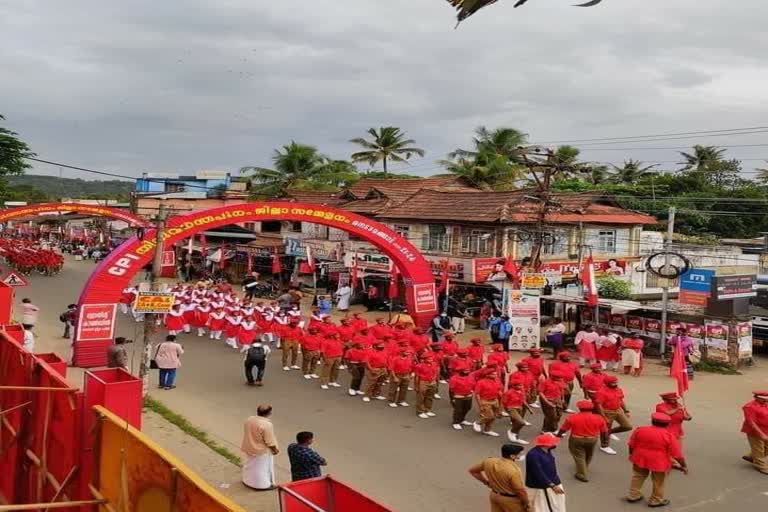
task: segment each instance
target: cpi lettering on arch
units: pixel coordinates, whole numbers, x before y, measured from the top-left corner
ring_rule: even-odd
[[[116,208],[75,203],[40,203],[31,205],[15,207],[0,211],[0,222],[4,222],[15,218],[33,216],[48,213],[63,213],[74,212],[82,214],[113,218],[133,225],[142,226],[148,226],[147,221],[126,211]]]
[[[424,294],[425,287],[416,285],[434,285],[434,280],[429,263],[413,245],[384,224],[347,211],[317,204],[278,202],[262,202],[227,206],[198,211],[173,217],[168,220],[163,240],[166,247],[200,232],[229,224],[268,220],[286,220],[316,223],[343,230],[360,237],[374,245],[391,259],[400,272],[407,287],[406,301],[410,315],[419,326],[426,327],[436,312],[437,306],[434,294]],[[143,240],[132,238],[115,250],[97,267],[80,296],[80,304],[117,302],[122,289],[129,285],[133,276],[152,260],[156,247],[154,230],[148,229]],[[103,346],[87,343],[81,343],[75,339],[75,363],[79,366],[92,366],[103,364],[106,348],[112,340],[104,340]],[[417,300],[414,289],[421,292]]]

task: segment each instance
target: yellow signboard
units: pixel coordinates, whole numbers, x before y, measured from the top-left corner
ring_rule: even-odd
[[[168,313],[172,308],[175,302],[175,294],[168,292],[151,292],[139,292],[134,302],[133,307],[135,313]]]
[[[527,289],[543,289],[547,284],[547,279],[545,274],[541,273],[522,273],[522,288]]]

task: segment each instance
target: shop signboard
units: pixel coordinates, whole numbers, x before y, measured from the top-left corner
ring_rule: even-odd
[[[645,318],[638,316],[628,315],[626,323],[627,328],[631,331],[645,331]]]
[[[116,316],[116,304],[83,304],[80,308],[79,318],[77,332],[77,339],[81,341],[85,341],[111,339],[114,337],[114,331]]]
[[[695,323],[690,323],[686,322],[685,325],[687,332],[688,337],[694,342],[694,346],[698,349],[700,345],[704,342],[705,334],[705,329],[704,325]]]
[[[560,272],[562,279],[573,279],[577,278],[580,270],[580,266],[578,260],[569,260],[567,261],[546,261],[541,264],[539,270],[542,272]],[[627,262],[623,260],[610,259],[608,260],[598,260],[594,261],[594,269],[596,277],[602,277],[611,276],[620,277],[626,275]]]
[[[473,259],[474,283],[485,283],[491,275],[497,272],[497,268],[496,266],[500,259],[501,258],[477,258]]]
[[[739,359],[747,359],[752,357],[753,351],[753,347],[752,322],[741,322],[736,324]]]
[[[344,263],[346,267],[351,268],[355,266],[354,263],[355,257],[357,260],[357,265],[358,270],[369,271],[387,272],[388,273],[392,271],[393,264],[391,259],[386,255],[378,253],[347,252],[344,256]]]
[[[705,321],[705,342],[707,349],[707,356],[710,360],[722,362],[728,362],[728,343],[729,327],[721,322],[711,321]]]
[[[616,328],[624,330],[626,328],[627,320],[627,315],[620,313],[610,314],[610,324],[611,328],[617,329]]]
[[[717,300],[727,300],[741,298],[755,297],[757,294],[756,290],[757,284],[757,275],[729,275],[727,276],[715,276],[714,297]]]
[[[661,337],[661,321],[657,319],[647,318],[644,321],[644,326],[648,337],[660,339]]]
[[[467,259],[448,259],[448,272],[449,278],[453,281],[470,282],[471,275],[470,277],[468,265],[471,261]],[[425,256],[431,267],[432,273],[435,277],[442,277],[445,267],[446,259],[434,257]]]
[[[522,273],[521,286],[524,289],[534,289],[539,290],[544,288],[547,284],[547,279],[544,273]]]
[[[175,302],[175,294],[171,292],[161,292],[147,291],[138,293],[134,302],[133,307],[134,313],[151,313],[158,314],[170,312]]]
[[[526,351],[534,347],[538,347],[540,343],[540,297],[526,294],[521,290],[510,290],[507,309],[512,327],[512,331],[510,337],[510,349],[516,350]]]
[[[680,303],[698,306],[707,306],[708,301],[712,294],[712,284],[715,274],[715,270],[699,269],[691,268],[680,277],[680,290],[678,300]]]

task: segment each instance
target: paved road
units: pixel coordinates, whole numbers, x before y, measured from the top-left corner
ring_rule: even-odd
[[[307,429],[315,431],[318,451],[328,459],[330,472],[401,512],[477,511],[486,509],[486,491],[467,476],[466,467],[482,458],[496,453],[501,442],[466,431],[457,433],[450,428],[449,406],[446,400],[438,402],[436,419],[418,420],[412,407],[391,409],[382,402],[365,403],[346,394],[346,389],[321,391],[316,381],[307,382],[295,372],[282,372],[275,357],[269,362],[265,388],[250,388],[243,384],[241,357],[223,345],[189,336],[182,338],[186,351],[176,390],[152,392],[164,402],[235,449],[239,444],[242,420],[261,403],[273,403],[275,410],[274,420],[283,448],[297,431]],[[757,473],[740,460],[747,444],[739,433],[740,407],[755,387],[768,387],[768,372],[763,358],[762,367],[748,370],[741,376],[698,375],[687,400],[695,420],[687,426],[685,449],[691,469],[690,475],[672,474],[667,491],[673,503],[667,510],[685,511],[764,510],[768,507],[768,477]],[[570,510],[630,511],[642,506],[621,502],[631,473],[623,443],[614,457],[598,453],[593,464],[592,482],[586,485],[572,479],[572,463],[564,446],[558,449],[560,470],[567,490]],[[17,297],[29,296],[45,311],[39,330],[39,348],[63,351],[65,344],[59,337],[58,313],[77,296],[93,264],[68,262],[63,274],[52,278],[34,277],[31,286],[18,292]],[[653,366],[641,379],[622,378],[621,383],[628,395],[633,421],[643,424],[659,392],[673,389],[672,381]],[[119,335],[135,337],[138,329],[124,318],[119,325]],[[282,453],[277,461],[283,475],[288,458]],[[523,434],[532,438],[531,426]]]

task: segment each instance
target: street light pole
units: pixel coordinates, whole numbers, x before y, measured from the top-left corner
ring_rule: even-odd
[[[662,308],[661,329],[660,352],[663,361],[666,347],[667,324],[669,297],[669,280],[665,277],[665,286],[662,287]],[[670,263],[670,251],[673,236],[676,211],[676,207],[669,207],[667,231],[664,244],[665,261],[662,273],[669,273]]]
[[[150,278],[150,290],[155,290],[157,286],[157,282],[161,273],[163,254],[163,243],[165,231],[165,224],[167,213],[165,205],[161,202],[159,206],[159,210],[157,215],[154,219],[156,232],[155,237],[155,251]],[[152,356],[152,349],[151,336],[156,327],[155,322],[155,315],[151,314],[146,314],[144,320],[142,354],[139,376],[142,380],[142,392],[143,396],[147,395],[149,388],[149,377],[150,363]]]

